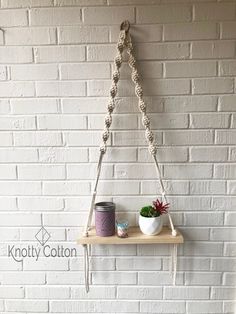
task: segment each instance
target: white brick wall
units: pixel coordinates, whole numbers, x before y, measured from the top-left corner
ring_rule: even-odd
[[[236,196],[236,81],[236,0],[230,0],[87,0],[0,0],[0,228],[0,313],[102,313],[229,314],[236,314],[236,248]],[[175,223],[185,235],[185,244],[179,247],[179,268],[176,287],[172,286],[169,274],[169,247],[164,245],[100,246],[93,247],[92,271],[90,280],[93,284],[89,295],[84,292],[82,248],[78,246],[78,256],[70,258],[41,258],[37,261],[27,258],[20,264],[7,256],[7,244],[22,246],[36,243],[34,238],[40,227],[41,219],[51,236],[50,242],[52,247],[62,244],[72,248],[86,217],[96,165],[114,58],[120,22],[128,18],[132,24],[131,31],[151,121],[159,148],[158,156]],[[146,143],[128,66],[124,63],[121,73],[120,89],[112,126],[113,131],[108,143],[114,146],[105,155],[97,199],[115,201],[120,217],[128,217],[131,224],[136,224],[140,207],[153,201],[160,186],[155,180],[155,169],[146,148]]]

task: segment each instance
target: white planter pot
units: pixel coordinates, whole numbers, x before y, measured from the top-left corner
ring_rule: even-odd
[[[148,217],[144,217],[140,215],[139,216],[139,226],[142,232],[147,235],[156,235],[161,232],[163,224],[162,216],[150,218]]]

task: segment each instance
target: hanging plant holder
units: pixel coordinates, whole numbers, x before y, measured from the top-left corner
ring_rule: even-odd
[[[166,196],[165,188],[162,180],[160,168],[157,159],[157,148],[154,142],[154,136],[150,126],[150,120],[146,113],[146,105],[143,99],[143,91],[139,81],[139,75],[136,66],[136,61],[133,52],[133,48],[130,33],[129,34],[130,25],[129,21],[123,21],[120,27],[120,32],[117,45],[117,55],[114,60],[114,71],[112,75],[112,83],[109,94],[110,95],[107,108],[107,113],[104,122],[105,123],[102,135],[102,143],[100,146],[100,153],[97,168],[97,172],[88,215],[83,235],[78,239],[77,243],[83,245],[84,249],[84,262],[85,284],[86,291],[89,292],[89,262],[91,255],[91,245],[102,244],[110,245],[129,244],[172,244],[170,270],[173,279],[173,283],[175,285],[177,265],[177,245],[183,243],[184,241],[183,237],[179,231],[175,229],[170,213],[167,211],[170,227],[163,227],[162,231],[157,235],[153,236],[144,235],[138,227],[129,228],[129,236],[125,238],[120,238],[116,235],[107,237],[101,237],[96,235],[95,227],[91,227],[91,222],[94,208],[98,182],[101,170],[102,161],[107,149],[107,143],[110,133],[110,127],[112,123],[112,113],[115,107],[115,99],[117,92],[117,86],[120,76],[120,69],[122,62],[122,55],[125,49],[126,49],[128,56],[128,63],[131,70],[131,78],[135,87],[135,95],[137,96],[139,109],[142,115],[142,123],[145,129],[145,135],[148,145],[148,149],[154,162],[161,188],[161,194],[165,203],[168,203]]]

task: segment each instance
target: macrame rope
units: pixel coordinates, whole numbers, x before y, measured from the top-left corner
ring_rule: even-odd
[[[166,203],[168,203],[166,196],[165,188],[162,180],[160,168],[156,156],[157,152],[157,148],[154,142],[154,135],[150,127],[150,120],[146,112],[146,105],[143,99],[143,90],[140,84],[140,80],[136,65],[136,61],[133,53],[133,49],[131,37],[129,33],[129,29],[130,25],[128,21],[125,21],[121,24],[117,47],[116,46],[117,54],[114,60],[114,70],[112,76],[112,83],[109,92],[109,98],[107,108],[107,113],[104,120],[104,129],[102,135],[102,142],[100,145],[100,154],[97,166],[97,172],[88,215],[83,234],[86,238],[90,229],[91,223],[97,191],[97,187],[100,175],[103,157],[106,152],[107,144],[110,134],[110,127],[112,123],[112,116],[115,106],[115,98],[117,94],[117,87],[120,76],[120,68],[122,64],[122,54],[126,47],[127,50],[129,67],[131,68],[131,78],[135,86],[135,95],[137,96],[138,100],[139,109],[142,115],[142,123],[145,129],[145,137],[148,143],[148,149],[153,158],[155,165],[162,192],[161,191],[162,196]],[[84,261],[85,281],[86,291],[89,292],[89,257],[88,246],[84,244]],[[170,215],[168,212],[168,216],[172,232],[172,236],[176,236],[177,234]],[[171,260],[173,266],[174,257],[172,256]],[[177,253],[177,249],[174,248],[174,253]],[[171,269],[177,269],[174,265]]]

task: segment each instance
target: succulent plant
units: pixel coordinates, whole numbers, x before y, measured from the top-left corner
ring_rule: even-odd
[[[165,214],[169,211],[166,210],[169,208],[169,203],[164,204],[161,200],[160,202],[158,199],[155,201],[153,201],[153,206],[150,205],[142,207],[140,211],[140,215],[144,217],[150,218],[153,217],[158,217],[163,214]]]

